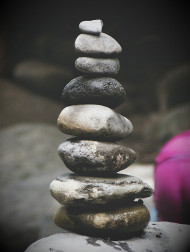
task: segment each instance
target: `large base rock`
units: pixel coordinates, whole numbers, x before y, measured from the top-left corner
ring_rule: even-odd
[[[190,225],[184,225],[180,224],[165,222],[150,222],[147,228],[142,232],[135,237],[129,237],[124,240],[114,241],[87,237],[68,232],[63,233],[59,233],[43,239],[37,241],[30,246],[28,248],[25,252],[50,252],[48,251],[65,252],[116,252],[120,251],[141,252],[149,251],[160,252],[166,251],[175,252],[184,252],[189,251],[190,245],[189,237],[190,231]]]

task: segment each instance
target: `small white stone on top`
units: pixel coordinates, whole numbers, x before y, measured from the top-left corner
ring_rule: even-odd
[[[96,35],[100,35],[100,34],[102,31],[103,23],[102,21],[98,19],[99,20],[86,21],[82,21],[79,25],[79,27],[80,31],[84,33]]]

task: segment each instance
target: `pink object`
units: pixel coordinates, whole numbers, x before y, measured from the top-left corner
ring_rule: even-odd
[[[154,173],[155,185],[154,198],[156,207],[158,214],[158,220],[163,221],[168,221],[172,222],[190,224],[190,130],[189,130],[175,136],[165,144],[156,158],[155,163],[155,175]]]

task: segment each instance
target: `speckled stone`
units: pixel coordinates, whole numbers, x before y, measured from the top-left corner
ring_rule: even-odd
[[[126,168],[135,161],[136,157],[136,153],[132,150],[130,148],[113,143],[106,142],[102,142],[87,140],[78,140],[77,138],[73,138],[68,140],[61,144],[58,148],[58,153],[64,162],[68,169],[78,174],[83,175],[92,175],[96,176],[107,175],[115,173],[121,170]]]
[[[93,78],[85,76],[81,76],[72,80],[64,87],[62,95],[63,102],[67,105],[86,104],[98,104],[114,108],[118,106],[124,102],[126,97],[126,93],[122,85],[116,80],[112,78],[108,77],[101,77]]]
[[[83,21],[79,24],[79,28],[81,32],[89,34],[99,35],[102,31],[103,23],[102,21],[98,19],[99,20]]]
[[[119,60],[117,58],[111,59],[94,58],[88,57],[79,57],[75,62],[75,66],[78,71],[89,74],[101,74],[106,75],[108,74],[113,75],[117,75],[119,70],[120,66]]]
[[[116,235],[126,233],[124,234],[133,233],[139,231],[145,228],[150,220],[150,216],[149,212],[145,206],[140,202],[132,202],[131,205],[126,206],[113,209],[107,208],[109,209],[101,209],[101,208],[90,210],[86,209],[70,208],[62,207],[58,209],[54,215],[54,221],[56,225],[62,228],[86,235],[94,235],[100,237],[108,237]]]
[[[113,177],[92,177],[80,176],[74,173],[70,173],[60,176],[51,182],[50,186],[50,190],[52,195],[59,203],[63,205],[78,206],[100,205],[113,204],[130,201],[136,198],[145,198],[151,196],[152,192],[153,192],[150,186],[138,178],[132,176],[121,174],[117,174]]]
[[[104,140],[115,141],[120,140],[125,138],[132,133],[133,129],[132,123],[128,119],[121,115],[115,112],[111,109],[107,107],[99,105],[91,105],[87,104],[85,105],[77,105],[69,106],[63,109],[58,118],[57,123],[60,130],[66,134],[77,136],[85,138],[104,141]]]
[[[169,222],[149,222],[148,226],[139,234],[134,236],[128,236],[119,234],[117,239],[105,239],[93,237],[86,236],[73,233],[68,231],[64,231],[45,238],[39,240],[30,245],[25,252],[76,252],[74,251],[83,252],[116,252],[120,251],[122,252],[126,251],[131,252],[146,252],[150,251],[159,252],[167,251],[174,252],[188,252],[190,247],[189,235],[190,233],[190,225],[180,224]]]
[[[113,55],[121,53],[122,49],[118,42],[115,39],[108,35],[104,33],[102,33],[98,36],[97,36],[86,34],[80,34],[77,38],[75,42],[75,48],[76,52],[87,55]]]

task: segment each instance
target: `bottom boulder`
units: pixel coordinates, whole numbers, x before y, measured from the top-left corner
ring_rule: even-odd
[[[123,240],[116,240],[118,241],[111,240],[78,235],[70,232],[58,233],[54,235],[41,239],[30,245],[24,252],[75,252],[113,252],[124,251],[139,252],[137,251],[144,252],[150,251],[159,252],[167,251],[176,252],[188,252],[190,247],[189,235],[190,231],[190,226],[188,225],[174,223],[164,222],[149,222],[148,226],[144,230],[140,235],[130,238]]]

